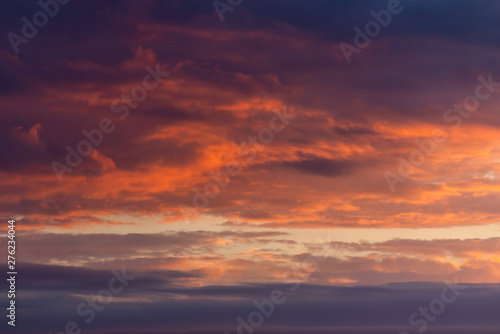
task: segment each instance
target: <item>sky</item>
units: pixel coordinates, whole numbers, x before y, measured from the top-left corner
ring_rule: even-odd
[[[500,297],[500,84],[499,3],[495,1],[407,0],[374,1],[280,0],[175,0],[155,1],[7,0],[0,4],[0,170],[0,216],[4,219],[0,247],[7,250],[7,219],[16,219],[17,265],[17,322],[15,328],[2,321],[3,330],[18,333],[158,334],[163,333],[275,333],[374,333],[498,333]],[[0,303],[8,306],[7,287],[3,282]]]

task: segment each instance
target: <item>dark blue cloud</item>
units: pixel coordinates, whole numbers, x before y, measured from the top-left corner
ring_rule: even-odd
[[[156,282],[138,278],[130,284],[130,289],[118,296],[112,304],[106,305],[104,311],[98,313],[95,321],[85,326],[85,331],[92,333],[212,333],[225,330],[235,334],[238,316],[246,319],[251,312],[255,311],[254,300],[260,302],[270,298],[271,291],[278,289],[284,292],[286,299],[281,305],[275,305],[275,311],[258,330],[259,333],[327,333],[339,333],[347,327],[350,333],[370,333],[397,332],[405,329],[414,332],[419,327],[410,327],[407,318],[421,307],[427,307],[435,299],[439,299],[445,285],[441,283],[407,283],[370,287],[345,287],[302,285],[292,292],[293,284],[268,284],[241,286],[217,286],[198,288],[184,288],[148,289],[147,284],[154,286]],[[467,284],[467,288],[454,302],[445,306],[445,311],[431,323],[425,333],[473,333],[472,326],[483,333],[492,333],[500,328],[500,320],[496,315],[499,305],[499,285]],[[71,297],[56,292],[50,293],[41,291],[37,293],[22,294],[19,300],[23,317],[19,324],[20,331],[30,328],[32,321],[36,321],[38,328],[29,333],[37,334],[49,330],[55,330],[69,320],[79,320],[73,311],[82,300],[78,297]],[[127,302],[119,297],[151,299],[147,301]],[[41,308],[45,300],[45,307]]]

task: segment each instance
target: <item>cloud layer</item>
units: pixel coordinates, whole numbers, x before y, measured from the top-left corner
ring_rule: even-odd
[[[402,11],[347,64],[339,43],[355,44],[356,27],[363,29],[377,11],[387,8],[387,1],[244,1],[225,13],[221,23],[211,1],[148,1],[76,1],[59,6],[58,13],[16,52],[8,38],[0,39],[0,216],[17,219],[20,266],[20,331],[36,333],[62,330],[80,302],[107,286],[111,269],[126,268],[138,278],[83,331],[90,333],[235,333],[238,317],[251,312],[252,299],[267,298],[274,287],[286,289],[299,278],[307,278],[303,288],[288,295],[288,302],[258,331],[262,333],[388,333],[408,329],[408,315],[439,296],[443,280],[459,279],[470,287],[425,333],[494,333],[500,326],[493,311],[498,309],[500,185],[500,116],[498,112],[500,77],[498,2],[401,1]],[[41,6],[35,1],[2,2],[0,27],[5,37],[11,32],[22,35],[23,16],[31,20]],[[311,256],[316,262],[316,269],[306,275],[297,272]],[[84,140],[92,144],[90,152],[78,162],[74,154],[85,147]]]

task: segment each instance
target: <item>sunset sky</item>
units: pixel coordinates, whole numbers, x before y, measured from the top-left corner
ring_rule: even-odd
[[[85,334],[238,333],[239,320],[257,310],[253,301],[269,300],[273,289],[283,290],[285,301],[252,332],[266,334],[381,333],[421,333],[422,326],[409,323],[410,315],[440,297],[446,281],[468,286],[423,331],[427,333],[498,333],[500,329],[500,35],[500,1],[405,0],[363,1],[291,0],[226,0],[105,1],[5,0],[0,5],[0,104],[0,208],[5,233],[8,219],[17,219],[18,267],[18,326],[0,325],[8,332],[26,334],[61,333],[68,321],[75,321]],[[135,276],[91,322],[77,312],[78,305],[107,287],[113,270]],[[44,9],[47,22],[37,28],[32,23]],[[365,25],[379,16],[378,31],[366,31]],[[6,255],[7,241],[3,233],[0,244]],[[2,292],[0,301],[7,306],[6,293]]]

